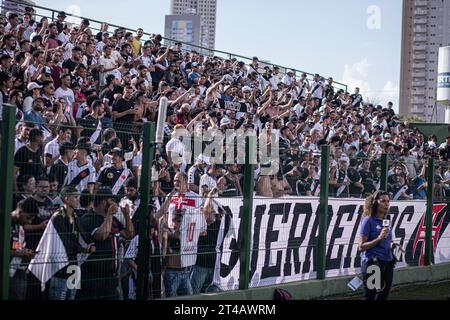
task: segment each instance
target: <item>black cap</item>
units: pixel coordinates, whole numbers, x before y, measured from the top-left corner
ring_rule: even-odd
[[[91,145],[87,143],[77,143],[76,148],[76,149],[85,150],[89,153],[91,150]]]
[[[121,149],[117,147],[113,148],[109,153],[111,155],[116,154],[123,158],[124,158],[124,151]]]
[[[115,197],[112,192],[112,190],[111,188],[106,186],[103,186],[98,188],[95,194],[95,199],[98,200],[103,199],[107,199],[112,198],[110,199],[115,199]]]
[[[64,142],[61,144],[61,148],[65,150],[73,150],[75,149],[75,145],[73,143],[69,142],[65,141],[67,142]]]
[[[67,17],[64,11],[60,11],[57,16],[58,17]]]
[[[137,190],[138,186],[138,182],[136,178],[134,177],[130,177],[125,181],[124,185],[125,187],[136,188]]]
[[[2,61],[8,59],[12,59],[12,57],[10,55],[6,54],[1,54],[0,57],[0,61]]]
[[[167,117],[171,116],[175,114],[174,110],[172,108],[168,108],[167,110],[166,117]]]
[[[35,128],[33,129],[31,129],[29,133],[29,140],[32,141],[33,141],[35,137],[42,136],[43,136],[43,132],[39,129]]]
[[[107,76],[106,77],[105,79],[107,84],[109,85],[115,78],[116,77],[112,74],[111,74]]]
[[[22,200],[17,204],[17,208],[32,216],[37,216],[39,212],[39,209],[37,203],[32,197],[28,197],[28,198]]]
[[[63,197],[73,195],[79,194],[78,193],[77,189],[73,186],[69,186],[71,185],[67,186],[66,186],[61,189],[61,196]]]

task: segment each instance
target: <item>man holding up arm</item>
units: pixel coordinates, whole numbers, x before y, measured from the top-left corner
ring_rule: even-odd
[[[118,300],[119,296],[118,291],[119,249],[121,239],[130,240],[135,236],[134,227],[129,214],[129,207],[119,208],[115,201],[115,198],[110,187],[102,187],[97,190],[94,199],[94,209],[82,216],[81,220],[81,224],[84,230],[92,236],[96,247],[96,252],[92,253],[87,260],[82,266],[81,270],[83,276],[81,286],[81,292],[80,299],[105,299]],[[125,221],[125,226],[115,217],[122,210]]]

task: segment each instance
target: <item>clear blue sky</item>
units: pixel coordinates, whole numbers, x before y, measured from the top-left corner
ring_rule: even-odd
[[[345,0],[341,1],[325,0],[320,1],[292,0],[263,1],[253,0],[218,0],[216,45],[216,49],[248,56],[258,55],[259,59],[310,72],[317,72],[325,76],[333,76],[335,80],[347,83],[352,91],[355,86],[360,86],[362,93],[383,104],[391,99],[398,106],[398,90],[399,84],[402,5],[402,0]],[[130,0],[126,1],[100,0],[61,0],[57,2],[48,0],[36,0],[38,5],[77,13],[84,16],[134,28],[141,27],[147,32],[164,34],[164,15],[170,13],[170,0]]]

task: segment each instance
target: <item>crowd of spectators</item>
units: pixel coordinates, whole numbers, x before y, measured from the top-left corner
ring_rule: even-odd
[[[257,134],[260,145],[278,145],[279,159],[276,163],[276,170],[263,174],[264,163],[256,165],[255,186],[256,195],[266,197],[293,196],[318,196],[320,191],[321,145],[330,145],[330,196],[363,198],[380,187],[381,168],[380,157],[383,152],[389,155],[388,187],[394,200],[425,199],[426,180],[424,162],[432,156],[445,161],[450,157],[450,137],[439,146],[436,137],[424,137],[419,131],[400,119],[390,101],[384,106],[366,103],[357,87],[352,94],[335,87],[332,78],[325,79],[316,73],[312,79],[291,70],[281,75],[279,67],[265,66],[255,56],[250,63],[184,50],[182,43],[165,46],[160,35],[145,36],[141,28],[134,34],[123,28],[112,30],[105,22],[98,33],[92,31],[89,20],[83,19],[79,25],[66,24],[64,12],[60,12],[54,22],[44,18],[35,20],[32,7],[27,12],[20,16],[11,12],[0,20],[0,111],[5,103],[16,107],[16,133],[14,163],[14,223],[23,225],[28,249],[35,250],[52,214],[63,207],[68,198],[61,195],[63,187],[73,188],[81,197],[76,213],[81,217],[96,205],[102,205],[95,199],[96,191],[108,186],[117,202],[129,204],[131,218],[136,212],[142,155],[142,124],[149,121],[157,122],[160,99],[165,96],[169,102],[164,127],[164,144],[158,149],[152,172],[154,207],[159,208],[164,202],[164,197],[174,189],[174,177],[180,172],[186,174],[189,190],[205,197],[212,193],[224,197],[243,196],[243,165],[235,163],[214,163],[202,152],[190,152],[193,148],[175,134],[176,130],[186,129],[193,138],[189,143],[194,144],[196,137],[213,136],[231,129]],[[444,197],[450,190],[450,169],[443,167],[436,174],[436,193]],[[132,238],[125,218],[122,222],[128,240]],[[209,141],[201,141],[203,151],[207,149]],[[32,252],[27,251],[20,258],[31,258]],[[19,218],[24,211],[32,216]]]

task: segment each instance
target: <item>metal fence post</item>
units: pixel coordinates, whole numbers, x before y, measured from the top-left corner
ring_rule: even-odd
[[[380,187],[380,191],[386,191],[386,193],[388,188],[387,185],[388,167],[388,155],[385,153],[384,152],[381,156],[381,176]]]
[[[3,103],[3,112],[1,126],[1,138],[0,169],[0,194],[0,300],[8,300],[9,280],[10,241],[11,216],[13,197],[12,183],[13,177],[14,156],[15,118],[15,107]]]
[[[433,251],[432,230],[433,205],[434,190],[433,186],[434,180],[434,159],[430,158],[428,162],[427,175],[427,204],[425,218],[426,233],[425,234],[425,259],[424,264],[429,266],[432,262]]]
[[[139,209],[139,220],[138,233],[139,237],[137,261],[137,265],[136,296],[138,300],[148,300],[148,287],[150,262],[149,239],[149,207],[152,189],[151,184],[151,175],[152,161],[154,157],[155,125],[153,122],[146,122],[143,127],[143,139],[142,162],[142,166],[140,184],[140,191],[141,201]]]
[[[329,182],[329,152],[330,148],[327,144],[321,147],[321,164],[320,187],[320,198],[318,214],[319,216],[319,227],[318,240],[316,260],[317,270],[317,279],[325,279],[326,263],[326,256],[327,238],[326,238],[328,226],[327,224],[328,216],[328,204]]]
[[[249,268],[250,264],[250,248],[252,224],[253,206],[254,182],[254,165],[252,164],[255,159],[255,155],[253,154],[252,149],[256,144],[255,137],[246,137],[246,157],[244,171],[243,202],[243,210],[240,222],[239,246],[240,250],[240,265],[239,288],[241,290],[248,289],[250,272]]]

